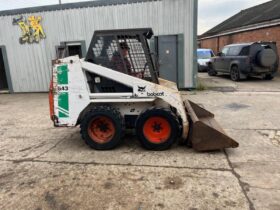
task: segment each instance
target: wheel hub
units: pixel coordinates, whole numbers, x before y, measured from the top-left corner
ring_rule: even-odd
[[[157,144],[163,143],[164,142],[168,140],[171,134],[171,126],[169,122],[166,118],[159,116],[153,116],[146,120],[146,121],[143,126],[143,133],[146,139],[152,143]]]
[[[94,119],[93,119],[88,128],[88,131],[89,135],[94,142],[101,143],[101,144],[109,142],[114,136],[116,131],[115,126],[113,122],[109,117],[103,116],[99,116]]]
[[[231,71],[231,76],[233,80],[237,80],[238,76],[238,70],[233,68]]]
[[[108,123],[102,122],[103,121],[99,122],[97,126],[99,130],[103,132],[107,132],[109,128]]]
[[[153,131],[159,133],[161,133],[159,132],[163,129],[161,123],[154,122],[153,126],[151,127],[153,127]]]

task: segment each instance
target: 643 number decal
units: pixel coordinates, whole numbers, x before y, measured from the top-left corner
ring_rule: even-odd
[[[59,85],[61,86],[57,86],[59,87],[57,88],[59,92],[62,91],[68,91],[69,90],[68,86],[64,85]]]

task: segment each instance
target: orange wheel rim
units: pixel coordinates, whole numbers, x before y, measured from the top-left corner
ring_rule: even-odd
[[[147,140],[153,143],[157,144],[165,142],[170,136],[171,132],[171,128],[170,124],[166,119],[162,117],[157,116],[155,117],[151,117],[144,123],[143,130],[144,135]]]
[[[89,136],[90,136],[92,140],[98,143],[103,144],[109,142],[114,137],[116,130],[113,121],[108,117],[104,116],[100,116],[93,119],[90,123],[88,129]]]

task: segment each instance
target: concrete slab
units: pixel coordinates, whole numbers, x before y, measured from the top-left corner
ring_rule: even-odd
[[[280,130],[280,122],[279,124],[280,114],[279,110],[280,104],[280,92],[274,95],[266,94],[246,94],[237,92],[233,93],[210,92],[206,92],[196,93],[189,94],[188,92],[183,92],[188,95],[184,95],[185,98],[193,101],[193,102],[201,104],[207,109],[214,113],[216,117],[224,129],[236,129],[249,130],[253,129],[264,130]]]
[[[249,209],[247,202],[239,187],[237,179],[233,176],[231,172],[225,171],[199,170],[145,167],[123,166],[101,166],[78,164],[60,164],[28,162],[17,164],[10,162],[0,162],[1,168],[5,167],[5,170],[0,172],[0,209],[130,209],[221,209]]]
[[[54,128],[49,118],[48,112],[47,95],[43,94],[20,95],[14,95],[15,101],[24,101],[24,107],[19,103],[14,103],[10,95],[1,95],[3,101],[0,107],[4,112],[2,120],[0,122],[0,127],[3,133],[0,137],[0,159],[18,160],[34,158],[47,161],[55,161],[60,162],[62,161],[88,163],[92,162],[103,164],[120,164],[143,165],[179,167],[202,168],[225,169],[230,169],[223,153],[219,152],[205,153],[203,155],[194,151],[184,146],[174,146],[171,150],[160,152],[147,151],[141,148],[135,136],[128,135],[125,139],[123,145],[118,149],[111,151],[96,151],[88,148],[80,137],[79,128]],[[4,111],[8,109],[14,113],[13,115]]]
[[[252,189],[257,188],[269,190],[272,189],[276,190],[280,190],[280,164],[277,160],[277,162],[273,161],[261,161],[253,160],[255,161],[239,162],[233,162],[232,160],[232,163],[236,172],[241,176],[241,181],[246,185],[245,188],[247,191],[251,191]],[[257,177],[256,174],[260,174]],[[263,198],[257,198],[261,200]],[[279,198],[279,193],[278,196]]]
[[[153,152],[143,150],[136,139],[132,135],[127,135],[122,146],[112,151],[95,151],[88,148],[83,142],[80,137],[78,128],[53,128],[48,115],[48,101],[47,94],[30,94],[0,95],[0,209],[109,209],[277,209],[279,205],[279,175],[280,117],[279,107],[280,103],[280,95],[277,91],[263,92],[249,92],[244,91],[228,92],[222,92],[204,91],[206,92],[186,93],[185,97],[202,104],[216,115],[217,119],[226,130],[226,132],[240,143],[240,147],[236,149],[229,149],[225,152],[198,153],[186,147],[174,146],[171,150],[162,152]]]
[[[22,120],[14,120],[10,118],[5,122],[0,122],[0,133],[2,133],[0,137],[0,158],[5,159],[35,158],[54,147],[57,144],[65,139],[68,139],[71,135],[70,131],[74,129],[68,128],[64,129],[57,129],[50,127],[49,120],[45,121],[49,123],[43,123],[44,118],[39,122],[30,121],[27,119],[26,121]],[[41,123],[41,126],[36,126],[32,123]],[[37,113],[35,116],[41,114]],[[49,127],[42,127],[47,125]]]
[[[248,194],[251,198],[253,203],[254,203],[254,208],[257,209],[280,210],[280,205],[279,198],[280,200],[279,193],[280,195],[280,190],[275,189],[271,189],[251,188],[250,192],[248,192]]]
[[[201,103],[208,109],[215,113],[217,119],[223,126],[228,134],[239,142],[240,147],[236,149],[228,149],[226,153],[228,157],[228,161],[240,183],[251,204],[250,209],[279,209],[280,199],[279,187],[280,181],[280,167],[279,163],[280,159],[279,129],[279,125],[280,112],[278,111],[280,106],[279,101],[280,101],[279,94],[261,93],[244,93],[239,92],[229,93],[215,93],[204,92],[185,96],[198,103]]]
[[[224,91],[236,91],[237,87],[237,84],[229,79],[228,77],[223,76],[215,76],[211,77],[207,74],[209,73],[198,73],[198,83],[204,87],[209,90]]]
[[[237,91],[258,92],[280,92],[280,76],[276,76],[273,80],[270,81],[264,80],[260,78],[255,77],[251,77],[245,80],[242,80],[238,82],[231,81],[229,75],[226,75],[220,74],[216,76],[212,77],[210,76],[206,73],[199,73],[198,76],[200,84],[201,84],[209,90],[224,91],[224,92],[233,91]]]
[[[159,151],[149,151],[142,149],[136,137],[132,136],[127,136],[122,146],[111,151],[98,151],[90,149],[81,139],[78,130],[72,137],[62,142],[49,152],[39,157],[38,160],[50,161],[54,161],[58,162],[66,160],[69,162],[90,163],[107,164],[119,164],[123,165],[127,164],[132,165],[140,165],[160,167],[171,167],[194,168],[230,169],[223,153],[222,152],[198,153],[191,149],[184,146],[178,146],[174,145],[170,150],[158,152]]]
[[[275,162],[280,161],[280,155],[279,151],[280,147],[273,144],[271,140],[267,137],[262,135],[262,131],[254,130],[227,130],[228,134],[238,141],[240,145],[240,147],[235,149],[236,150],[228,150],[228,154],[230,155],[230,159],[232,163],[240,163],[249,162],[253,161],[262,163],[263,162]]]
[[[254,204],[255,209],[279,209],[280,204],[279,200],[280,196],[280,160],[279,145],[273,144],[272,139],[267,135],[267,132],[256,130],[245,130],[237,132],[233,130],[227,131],[235,138],[240,139],[240,147],[232,152],[232,150],[227,150],[228,158],[235,172],[240,178],[240,182],[249,198]]]

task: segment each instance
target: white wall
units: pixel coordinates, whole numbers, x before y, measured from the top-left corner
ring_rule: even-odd
[[[0,16],[0,45],[6,46],[8,60],[14,92],[32,92],[47,91],[50,79],[51,65],[51,60],[55,58],[55,46],[60,44],[63,41],[70,41],[85,40],[88,47],[92,37],[94,30],[111,29],[131,28],[152,27],[155,35],[184,34],[185,52],[185,70],[184,81],[185,87],[193,87],[194,83],[193,63],[194,59],[194,45],[196,30],[196,0],[160,0],[156,1],[142,2],[137,3],[85,8],[81,8],[33,13],[22,14],[25,18],[31,15],[42,16],[42,25],[47,37],[39,43],[27,44],[20,44],[19,39],[21,32],[19,26],[11,24],[14,18],[20,15],[6,16]]]

